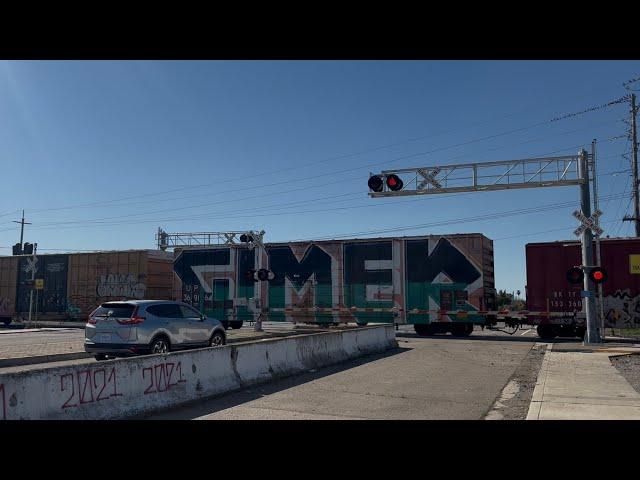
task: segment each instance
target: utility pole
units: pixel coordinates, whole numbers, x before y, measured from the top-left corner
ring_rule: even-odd
[[[28,320],[31,324],[32,311],[33,307],[33,294],[34,286],[36,271],[37,267],[36,266],[37,259],[36,254],[37,248],[37,244],[38,243],[34,244],[34,248],[32,257],[33,261],[33,266],[31,272],[31,283],[32,283],[30,292],[29,309],[29,313]]]
[[[636,120],[637,115],[636,96],[633,92],[630,96],[631,104],[631,128],[632,150],[632,164],[633,186],[634,208],[634,213],[633,217],[624,216],[623,221],[635,221],[635,233],[636,237],[640,237],[640,200],[638,190],[638,160],[637,158],[638,152],[637,129]]]
[[[24,210],[22,210],[22,217],[21,221],[13,221],[13,223],[17,223],[21,224],[20,246],[20,247],[22,250],[24,231],[24,225],[27,224],[31,224],[31,222],[25,222],[24,214]]]

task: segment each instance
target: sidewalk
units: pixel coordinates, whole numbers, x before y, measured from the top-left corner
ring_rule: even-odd
[[[640,396],[612,364],[608,357],[627,353],[640,352],[639,348],[624,346],[606,346],[570,351],[553,350],[554,345],[549,343],[537,381],[526,420],[621,420],[640,419]]]

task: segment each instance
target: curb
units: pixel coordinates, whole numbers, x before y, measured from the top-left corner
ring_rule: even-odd
[[[90,358],[93,356],[85,352],[73,352],[75,353],[46,355],[26,357],[21,357],[5,359],[0,359],[0,368],[14,367],[17,366],[37,364],[79,359]]]

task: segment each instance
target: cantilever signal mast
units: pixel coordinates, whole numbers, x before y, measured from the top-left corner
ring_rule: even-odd
[[[581,237],[582,251],[582,268],[588,272],[595,267],[593,252],[593,239],[591,223],[591,206],[589,180],[589,165],[594,159],[583,148],[578,155],[535,158],[517,160],[449,165],[389,170],[370,176],[368,183],[370,190],[369,195],[373,198],[465,192],[470,192],[580,185],[581,216],[587,225],[574,232]],[[585,300],[583,304],[585,309],[587,328],[585,343],[602,343],[602,338],[596,320],[594,284],[589,275],[584,275]]]

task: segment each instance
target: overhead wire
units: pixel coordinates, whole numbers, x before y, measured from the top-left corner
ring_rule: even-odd
[[[563,202],[501,212],[497,212],[455,219],[416,225],[407,225],[384,229],[356,232],[317,237],[307,241],[316,240],[314,241],[322,240],[335,239],[370,234],[386,233],[411,230],[429,227],[478,222],[518,215],[525,215],[537,213],[542,213],[547,211],[576,206],[578,201],[571,201],[569,202]],[[307,239],[297,239],[292,242],[303,241]],[[1,248],[11,248],[9,247],[0,247]]]
[[[74,224],[79,228],[87,228],[93,226],[112,226],[133,224],[188,221],[199,219],[209,219],[226,218],[233,214],[235,218],[248,218],[315,213],[363,208],[387,206],[425,201],[424,195],[420,198],[397,201],[393,203],[379,203],[367,205],[352,205],[344,207],[326,208],[311,210],[302,210],[274,213],[268,213],[276,209],[290,208],[295,204],[303,203],[302,201],[290,202],[283,204],[227,211],[216,214],[205,213],[193,216],[185,216],[169,218],[143,219],[134,219],[110,222],[102,220],[84,221],[58,222],[43,224],[32,228],[38,230],[46,230],[53,229],[46,227],[67,228]],[[333,203],[351,201],[350,199],[334,200],[329,200],[338,197],[364,196],[365,192],[351,192],[343,194],[321,197],[308,201],[312,203],[319,203],[323,200],[328,200],[326,203]],[[430,197],[441,199],[475,194],[477,192],[465,192],[463,193],[451,193],[436,197]],[[603,176],[620,173],[620,172],[603,172],[598,176]],[[248,211],[255,212],[251,215],[237,215]],[[15,230],[12,228],[1,231]],[[261,210],[266,210],[266,213]]]
[[[492,135],[482,137],[463,142],[423,152],[406,155],[390,160],[365,164],[351,169],[338,172],[330,172],[323,175],[330,175],[334,173],[343,173],[349,171],[354,171],[363,168],[382,165],[417,156],[430,154],[449,149],[467,145],[502,136],[553,123],[566,118],[570,118],[619,103],[620,99],[607,103],[607,104],[594,107],[578,112],[561,116],[526,126]],[[204,184],[188,186],[156,192],[125,197],[118,199],[100,201],[61,207],[55,207],[43,209],[30,210],[30,213],[69,209],[80,207],[93,206],[117,202],[128,199],[132,199],[165,194],[190,189],[201,188],[215,185],[219,182],[212,182]],[[277,170],[270,172],[256,174],[229,180],[230,182],[234,180],[238,181],[250,178],[255,178],[262,177],[268,174],[278,173],[308,166],[316,166],[323,161],[321,160],[302,165]],[[359,153],[349,154],[331,158],[331,160],[344,158],[363,154],[368,152],[357,152]],[[284,182],[279,182],[273,185],[288,183],[300,180],[289,180]],[[373,150],[385,148],[386,147],[377,147]],[[330,161],[326,158],[324,161]]]
[[[106,220],[136,217],[148,215],[186,210],[192,210],[196,208],[207,207],[229,203],[233,203],[244,200],[257,199],[262,199],[267,196],[278,195],[300,191],[306,191],[313,188],[322,188],[324,184],[320,184],[292,189],[264,194],[258,194],[246,197],[208,202],[196,205],[183,206],[151,211],[134,213],[94,219],[82,219],[58,222],[51,222],[40,225],[49,225],[54,224],[58,225],[74,223],[100,222]],[[271,186],[296,182],[302,180],[316,180],[318,177],[350,172],[359,169],[360,168],[350,169],[298,179],[287,180],[283,182],[278,182],[265,186]],[[546,155],[550,155],[564,151],[572,150],[580,147],[580,144],[570,147],[540,154],[540,156]],[[492,149],[506,148],[532,142],[529,140],[518,143]],[[566,134],[572,132],[562,132],[560,133],[538,138],[538,140]],[[11,230],[11,229],[0,230],[0,232]],[[472,152],[466,155],[471,155],[477,152]],[[341,181],[349,180],[351,179],[341,179]],[[237,190],[231,190],[228,192],[234,192]],[[7,224],[12,222],[3,222]]]

